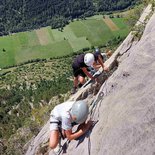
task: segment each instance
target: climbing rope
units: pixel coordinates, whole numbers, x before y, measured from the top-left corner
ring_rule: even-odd
[[[102,90],[101,89],[97,97],[96,96],[96,100],[91,103],[90,106],[89,110],[90,118],[92,119],[93,118],[98,104],[100,105],[101,101],[103,100],[105,95],[106,95],[107,91],[105,89],[103,92],[103,88],[107,87],[106,86],[107,80],[105,80]]]

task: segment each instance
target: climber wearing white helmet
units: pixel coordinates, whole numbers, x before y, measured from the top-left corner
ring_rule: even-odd
[[[77,139],[79,137],[89,130],[92,124],[92,121],[88,121],[86,124],[87,115],[88,117],[89,110],[88,106],[84,101],[80,100],[81,101],[71,101],[65,102],[56,106],[52,111],[50,117],[50,139],[49,144],[50,148],[54,149],[57,151],[56,149],[60,148],[60,137],[61,135],[69,140]],[[72,125],[73,123],[80,124],[76,132],[72,132]],[[61,126],[62,132],[59,131],[59,130]]]
[[[81,87],[85,82],[85,77],[87,76],[93,80],[95,80],[95,78],[89,73],[87,69],[89,68],[87,67],[93,66],[95,59],[94,55],[92,53],[88,53],[84,54],[81,54],[77,56],[74,60],[72,65],[74,77],[74,86],[72,92],[73,95],[75,93],[79,83],[79,87]]]

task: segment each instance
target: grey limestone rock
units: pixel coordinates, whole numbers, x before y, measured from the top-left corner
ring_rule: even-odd
[[[104,82],[95,98],[97,99],[102,91],[103,95],[101,99],[98,103],[94,111],[92,118],[96,123],[93,128],[85,135],[76,140],[71,141],[67,148],[66,152],[60,154],[69,155],[138,155],[155,155],[155,36],[155,14],[154,14],[147,25],[144,33],[140,41],[135,44],[129,48],[130,41],[131,37],[127,39],[128,43],[124,41],[122,45],[118,48],[112,57],[105,63],[110,66],[117,57],[120,52],[123,57],[123,50],[128,49],[129,55],[123,59],[121,61],[116,71],[112,75],[109,79]],[[26,155],[36,155],[41,143],[45,143],[48,141],[49,131],[48,123],[43,128],[39,134],[31,143],[31,145],[27,151]],[[49,150],[49,154],[53,155],[52,151]],[[74,96],[71,99],[79,98]],[[75,94],[80,96],[80,91],[79,94]]]

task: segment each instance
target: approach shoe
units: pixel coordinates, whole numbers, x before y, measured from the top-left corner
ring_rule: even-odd
[[[54,149],[53,150],[54,154],[57,155],[61,152],[61,147],[62,147],[60,143],[58,143],[57,147]]]

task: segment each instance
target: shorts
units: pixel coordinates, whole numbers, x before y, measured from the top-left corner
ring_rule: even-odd
[[[75,77],[80,76],[84,77],[85,79],[86,75],[83,71],[84,70],[80,69],[78,70],[73,70],[73,73]]]
[[[85,78],[86,76],[86,75],[83,71],[82,69],[74,67],[74,65],[72,65],[73,71],[73,73],[74,77],[81,76]]]
[[[50,131],[57,130],[58,130],[60,125],[60,121],[55,118],[51,115],[50,118]]]

